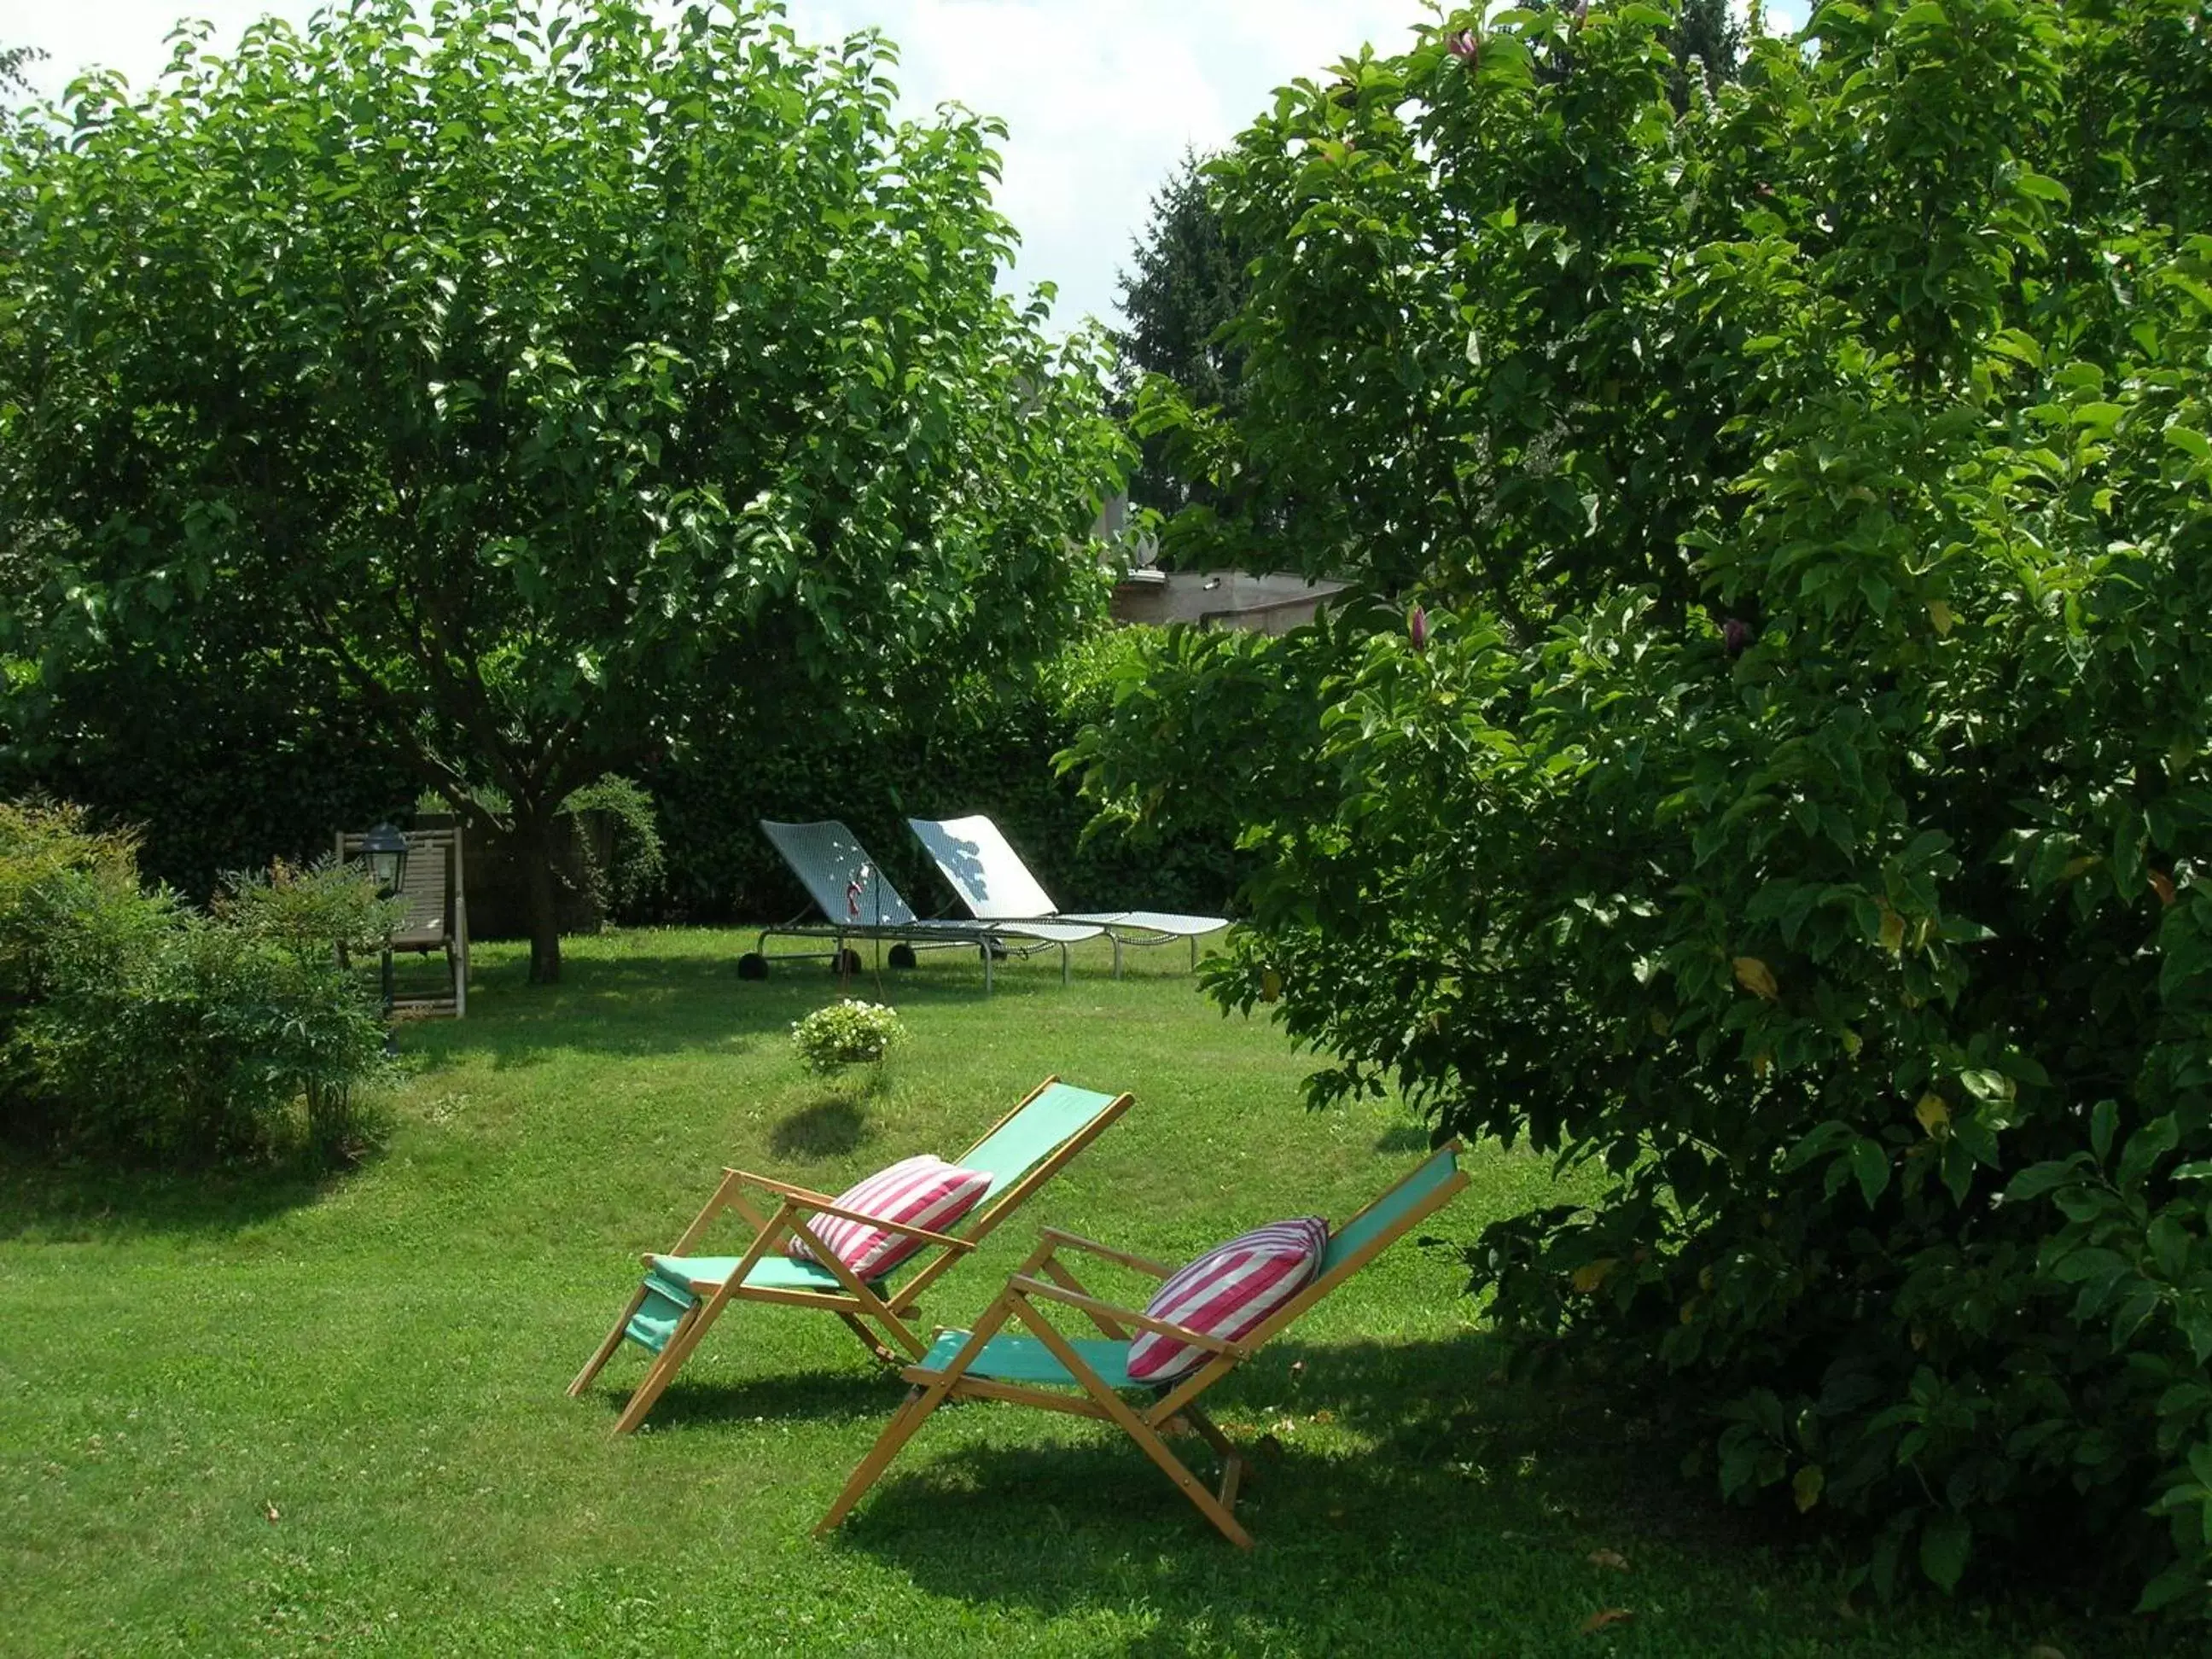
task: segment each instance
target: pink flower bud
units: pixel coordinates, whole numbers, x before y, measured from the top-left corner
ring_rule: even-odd
[[[1429,623],[1425,610],[1417,603],[1411,611],[1408,618],[1408,638],[1415,653],[1424,652],[1429,637]]]
[[[1457,31],[1447,38],[1447,47],[1449,52],[1471,65],[1479,61],[1480,52],[1480,38],[1472,27]]]

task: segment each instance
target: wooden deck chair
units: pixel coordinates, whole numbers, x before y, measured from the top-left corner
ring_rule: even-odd
[[[618,1435],[635,1429],[722,1310],[733,1299],[824,1309],[834,1313],[887,1364],[921,1357],[927,1347],[908,1323],[919,1296],[1127,1109],[1132,1096],[1097,1094],[1048,1078],[954,1163],[991,1176],[991,1184],[957,1237],[878,1218],[875,1224],[922,1240],[924,1248],[892,1271],[907,1275],[894,1287],[884,1277],[864,1282],[822,1244],[809,1220],[817,1215],[864,1219],[823,1194],[749,1172],[727,1169],[712,1198],[668,1253],[646,1255],[643,1284],[568,1391],[579,1397],[627,1338],[655,1356],[614,1427]],[[740,1256],[704,1256],[688,1254],[724,1211],[733,1211],[754,1236]],[[797,1233],[806,1237],[817,1260],[794,1261],[784,1248]],[[747,1189],[767,1194],[772,1204],[756,1206]]]
[[[394,1012],[399,1015],[452,1013],[456,1018],[465,1017],[469,971],[469,944],[461,830],[450,828],[408,831],[408,853],[398,896],[404,910],[391,936],[388,948],[394,953],[445,953],[449,988],[445,995],[402,997],[394,1001]],[[363,835],[346,831],[337,837],[337,858],[343,863],[360,857]]]
[[[947,1401],[999,1400],[1112,1422],[1122,1429],[1227,1539],[1243,1548],[1253,1541],[1234,1515],[1237,1490],[1249,1468],[1245,1460],[1196,1402],[1200,1395],[1467,1184],[1454,1142],[1439,1150],[1367,1208],[1334,1231],[1319,1272],[1299,1293],[1243,1340],[1230,1343],[1092,1297],[1060,1257],[1063,1251],[1086,1253],[1164,1280],[1174,1268],[1051,1228],[971,1331],[941,1332],[928,1353],[902,1372],[913,1389],[872,1449],[857,1467],[814,1533],[821,1538],[836,1528],[927,1417]],[[1125,1369],[1133,1329],[1158,1332],[1199,1347],[1211,1355],[1196,1370],[1162,1387],[1130,1380]],[[1219,1485],[1210,1490],[1170,1449],[1164,1436],[1186,1424],[1211,1446],[1222,1463]],[[1081,1314],[1103,1334],[1073,1339],[1060,1332],[1042,1304],[1056,1304]],[[1027,1328],[1030,1335],[1000,1335],[1010,1320]]]

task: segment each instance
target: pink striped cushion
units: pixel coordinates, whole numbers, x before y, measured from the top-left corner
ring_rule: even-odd
[[[1255,1330],[1312,1279],[1329,1243],[1328,1224],[1320,1218],[1302,1218],[1263,1226],[1204,1254],[1168,1279],[1144,1310],[1149,1315],[1224,1340],[1236,1341]],[[1131,1344],[1126,1370],[1131,1379],[1158,1383],[1183,1376],[1212,1357],[1208,1351],[1157,1333],[1141,1331]]]
[[[941,1232],[956,1224],[975,1206],[990,1186],[991,1176],[945,1162],[932,1154],[903,1159],[848,1188],[836,1199],[841,1207]],[[833,1216],[816,1215],[806,1219],[810,1229],[834,1255],[862,1279],[882,1276],[922,1247],[923,1241],[880,1227]],[[804,1238],[793,1237],[787,1254],[796,1261],[816,1261],[817,1254]]]

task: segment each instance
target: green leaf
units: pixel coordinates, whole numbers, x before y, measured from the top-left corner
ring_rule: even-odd
[[[1929,1516],[1921,1529],[1919,1542],[1919,1565],[1929,1580],[1947,1593],[1954,1589],[1961,1577],[1972,1552],[1972,1529],[1964,1517],[1950,1511],[1940,1511]]]
[[[2117,1102],[2108,1097],[2099,1101],[2093,1109],[2090,1137],[2091,1148],[2095,1157],[2101,1162],[2108,1157],[2117,1126],[2118,1109]]]
[[[1866,1203],[1870,1208],[1888,1186],[1892,1172],[1889,1157],[1880,1143],[1862,1136],[1853,1143],[1849,1153],[1850,1164]]]

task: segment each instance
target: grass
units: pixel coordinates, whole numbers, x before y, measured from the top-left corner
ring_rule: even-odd
[[[573,942],[561,988],[530,990],[518,949],[484,947],[467,1023],[410,1025],[387,1151],[344,1178],[149,1176],[0,1164],[0,1654],[1302,1654],[2010,1655],[2046,1640],[2068,1655],[2122,1650],[2116,1632],[2067,1632],[2023,1612],[1847,1610],[1815,1558],[1675,1485],[1603,1411],[1504,1386],[1450,1249],[1402,1244],[1212,1396],[1231,1431],[1280,1443],[1244,1510],[1258,1548],[1230,1549],[1132,1448],[1091,1425],[980,1406],[939,1413],[832,1543],[808,1532],[902,1392],[829,1317],[741,1307],[721,1320],[638,1437],[607,1433],[639,1358],[629,1350],[580,1402],[562,1391],[635,1283],[636,1251],[672,1242],[727,1161],[830,1189],[910,1151],[955,1152],[1045,1073],[1136,1094],[1138,1104],[926,1310],[946,1324],[973,1315],[1046,1221],[1174,1261],[1261,1219],[1357,1208],[1426,1145],[1396,1107],[1304,1111],[1300,1060],[1266,1024],[1221,1018],[1196,994],[1178,949],[1137,958],[1118,984],[1088,955],[1067,988],[1042,963],[1007,964],[987,1001],[974,963],[936,957],[885,982],[914,1036],[873,1089],[808,1078],[787,1043],[788,1024],[835,993],[818,966],[740,982],[738,935],[670,932]],[[1545,1163],[1491,1146],[1469,1159],[1474,1185],[1434,1229],[1454,1241],[1556,1190]],[[1634,1616],[1581,1634],[1607,1608]]]

